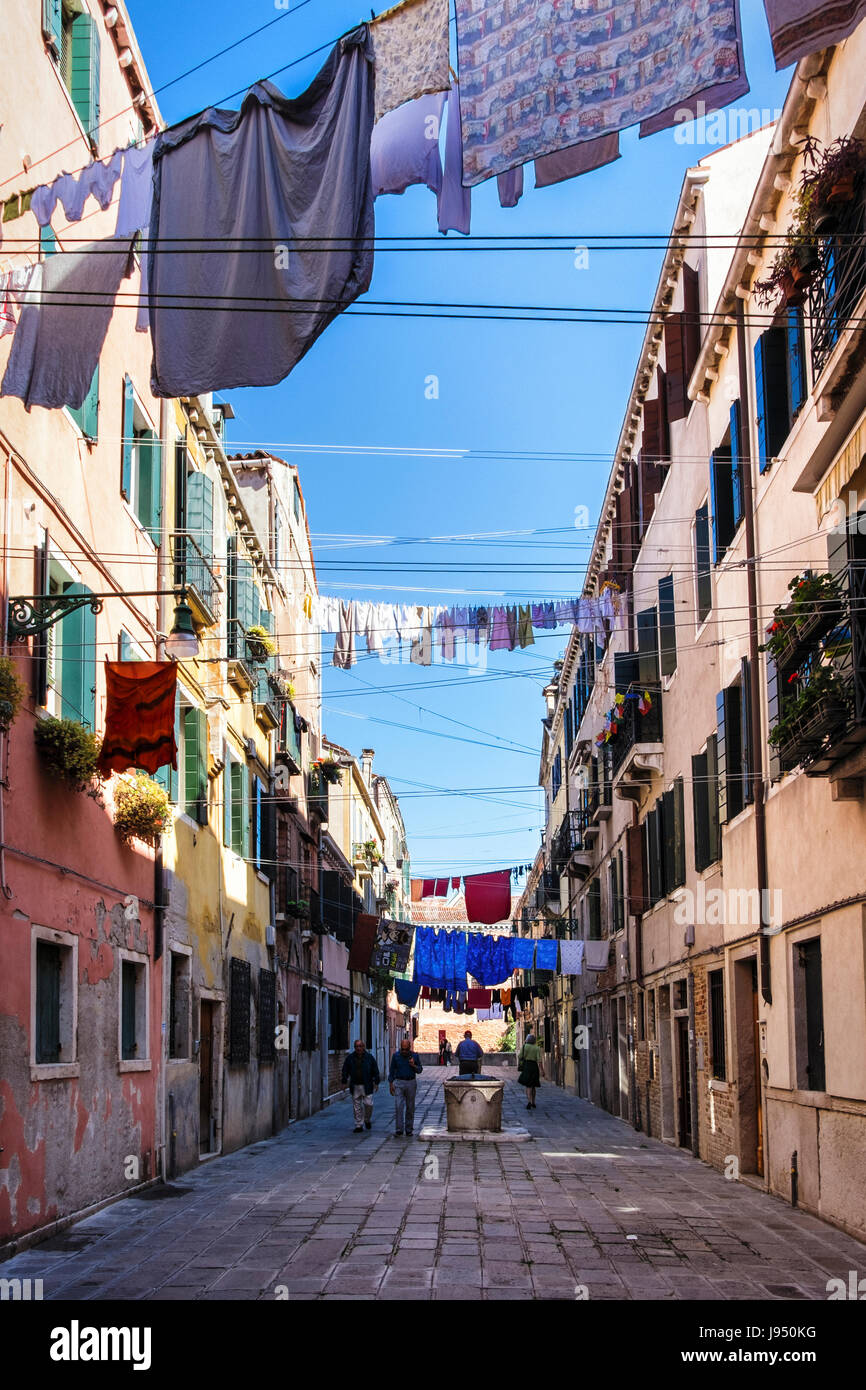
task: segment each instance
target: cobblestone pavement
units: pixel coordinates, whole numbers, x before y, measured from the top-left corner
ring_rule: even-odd
[[[444,1125],[443,1068],[431,1067],[420,1077],[415,1139],[393,1137],[393,1107],[385,1085],[377,1094],[372,1131],[353,1134],[351,1105],[343,1101],[269,1139],[181,1176],[163,1199],[126,1198],[2,1265],[2,1277],[43,1278],[45,1299],[472,1299],[574,1299],[579,1285],[590,1299],[682,1300],[825,1299],[830,1277],[866,1276],[866,1246],[813,1217],[725,1177],[688,1154],[636,1133],[627,1123],[551,1086],[541,1087],[537,1111],[528,1113],[512,1067],[498,1073],[507,1079],[504,1118],[527,1125],[533,1137],[523,1144],[420,1143],[416,1135],[422,1124]]]

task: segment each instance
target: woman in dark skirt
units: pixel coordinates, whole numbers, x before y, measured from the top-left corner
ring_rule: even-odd
[[[535,1035],[530,1033],[526,1038],[518,1058],[520,1070],[517,1079],[520,1084],[526,1087],[528,1098],[527,1109],[536,1109],[536,1090],[540,1085],[540,1079],[543,1075],[543,1056],[541,1047],[536,1043]]]

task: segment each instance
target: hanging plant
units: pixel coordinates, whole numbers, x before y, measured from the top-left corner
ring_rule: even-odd
[[[866,144],[852,136],[842,136],[833,141],[822,153],[820,143],[813,136],[804,141],[803,152],[807,166],[801,178],[797,199],[801,217],[810,229],[820,235],[831,235],[838,220],[838,208],[853,200],[858,182],[866,166]]]
[[[38,753],[49,773],[66,784],[70,790],[84,791],[98,800],[100,795],[100,780],[96,774],[101,742],[94,733],[75,720],[47,717],[37,721],[34,732]]]
[[[784,243],[773,261],[767,278],[756,283],[755,288],[756,299],[763,305],[770,305],[781,299],[784,306],[795,307],[803,303],[809,285],[819,265],[818,249],[811,231],[799,220],[786,230]]]
[[[135,838],[156,848],[162,834],[171,829],[172,819],[171,807],[166,789],[144,772],[135,772],[131,776],[122,778],[116,786],[114,800],[115,807],[114,818],[115,828],[125,844]]]
[[[843,615],[842,599],[838,583],[830,573],[820,573],[813,575],[797,575],[789,583],[790,602],[775,608],[772,622],[767,630],[767,640],[760,649],[769,653],[781,667],[791,663],[796,654],[811,642],[815,642],[839,623]]]
[[[0,661],[0,733],[6,733],[16,718],[27,693],[26,687],[19,677],[15,664],[9,657],[2,657]]]
[[[272,637],[264,627],[259,625],[254,625],[245,630],[245,638],[248,652],[252,660],[259,662],[265,662],[271,656],[275,654],[277,649]]]
[[[287,901],[286,906],[287,914],[296,918],[303,920],[309,918],[310,912],[310,905],[309,900],[299,899]]]
[[[336,785],[340,783],[342,778],[342,770],[337,762],[333,759],[324,758],[316,760],[311,763],[311,770],[323,777],[324,781],[331,785]]]

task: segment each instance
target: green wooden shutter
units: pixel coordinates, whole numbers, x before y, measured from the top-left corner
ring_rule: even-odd
[[[668,887],[678,888],[684,885],[686,876],[685,848],[684,801],[684,783],[683,778],[677,778],[674,783],[672,798],[673,820],[673,843],[674,847],[673,870],[673,882]]]
[[[175,804],[179,801],[179,771],[184,752],[184,730],[181,715],[180,697],[178,691],[175,702],[175,740],[178,751],[178,767],[174,768],[169,764],[164,765],[154,774],[154,778],[168,793],[170,801]]]
[[[148,531],[156,546],[161,545],[162,482],[162,442],[153,431],[146,431],[140,437],[138,443],[139,471],[139,493],[137,509],[139,519]]]
[[[706,750],[707,770],[708,850],[708,863],[713,863],[721,858],[720,802],[720,787],[717,734],[708,737]]]
[[[779,721],[780,713],[780,697],[777,665],[771,656],[767,653],[766,672],[767,693],[768,735]],[[775,781],[781,776],[782,770],[781,760],[778,746],[772,743],[768,743],[770,779]]]
[[[717,775],[719,818],[721,824],[726,823],[728,818],[727,785],[727,767],[728,759],[726,735],[726,705],[725,692],[721,691],[717,695],[716,703],[717,721]]]
[[[88,605],[70,613],[63,621],[62,640],[60,648],[61,670],[60,679],[61,717],[78,721],[91,730],[95,730],[96,638],[96,617]],[[80,584],[72,584],[63,589],[65,595],[90,594],[89,588]]]
[[[186,813],[202,825],[207,824],[208,804],[207,758],[207,716],[205,711],[197,707],[189,707],[184,713],[183,721],[184,773],[184,800]]]
[[[657,609],[653,607],[637,613],[638,671],[638,682],[645,688],[657,688],[659,681]]]
[[[237,538],[232,535],[227,537],[227,656],[237,657],[240,650],[240,637],[238,625],[239,611]]]
[[[706,504],[695,512],[695,552],[697,579],[698,605],[698,621],[703,622],[711,610],[712,604],[712,585],[709,519],[709,510]]]
[[[745,481],[744,458],[740,401],[738,399],[731,403],[730,412],[731,493],[732,509],[732,524],[735,531],[743,519],[745,513],[744,490]]]
[[[35,1010],[36,1018],[35,1059],[37,1064],[59,1063],[61,1050],[60,1029],[60,992],[61,968],[60,947],[52,943],[39,940],[36,944],[36,987]]]
[[[662,794],[660,801],[662,840],[662,896],[666,896],[675,886],[676,873],[675,854],[675,831],[674,798],[673,790],[669,789]]]
[[[81,407],[76,409],[69,406],[70,413],[81,431],[88,440],[95,440],[98,436],[99,371],[98,362],[86,397]]]
[[[660,657],[660,666],[662,675],[671,675],[676,671],[677,663],[675,603],[674,596],[674,582],[672,576],[667,576],[658,582],[658,594],[659,598],[658,617]]]
[[[185,529],[190,532],[204,555],[210,560],[213,555],[213,482],[204,472],[196,471],[186,475],[186,522]]]
[[[242,811],[241,828],[242,838],[240,854],[247,861],[251,855],[251,835],[250,776],[247,768],[244,764],[240,769],[241,775],[241,803]]]
[[[129,377],[125,375],[123,392],[122,435],[122,459],[121,492],[127,503],[132,499],[132,473],[134,414],[134,395],[132,383]]]
[[[100,54],[99,31],[96,21],[86,12],[75,16],[72,22],[70,40],[69,89],[73,104],[86,131],[94,139],[99,124],[100,106]]]
[[[232,846],[232,792],[233,788],[231,772],[232,765],[226,750],[226,761],[223,773],[223,842],[226,847]]]
[[[711,862],[709,856],[709,792],[707,755],[706,751],[691,758],[692,774],[694,833],[694,860],[696,872],[700,873]]]
[[[62,49],[62,0],[42,0],[42,27],[43,33],[57,56],[59,57]]]

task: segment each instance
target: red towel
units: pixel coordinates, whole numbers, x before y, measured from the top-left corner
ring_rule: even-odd
[[[356,920],[355,929],[347,964],[349,970],[355,970],[365,973],[369,970],[371,957],[374,948],[377,935],[379,919],[375,916],[366,914],[359,914]]]
[[[452,890],[459,891],[461,883],[461,879],[458,875],[458,877],[452,877],[451,882],[451,886]]]
[[[449,878],[443,878],[435,880],[435,891],[434,896],[439,897],[447,897],[449,890]]]
[[[482,988],[473,988],[468,990],[467,995],[467,1005],[472,1009],[489,1009],[491,1005],[491,990]]]
[[[510,915],[511,899],[511,869],[505,869],[491,873],[474,875],[465,878],[465,893],[466,915],[470,922],[491,925],[505,920]]]
[[[177,681],[177,665],[173,662],[105,662],[107,699],[106,724],[98,770],[106,777],[110,772],[139,768],[152,774],[165,765],[177,768],[177,749],[175,737],[175,705]]]
[[[422,881],[422,891],[421,896],[424,898],[435,896],[436,880],[432,879],[426,880],[426,879]]]

